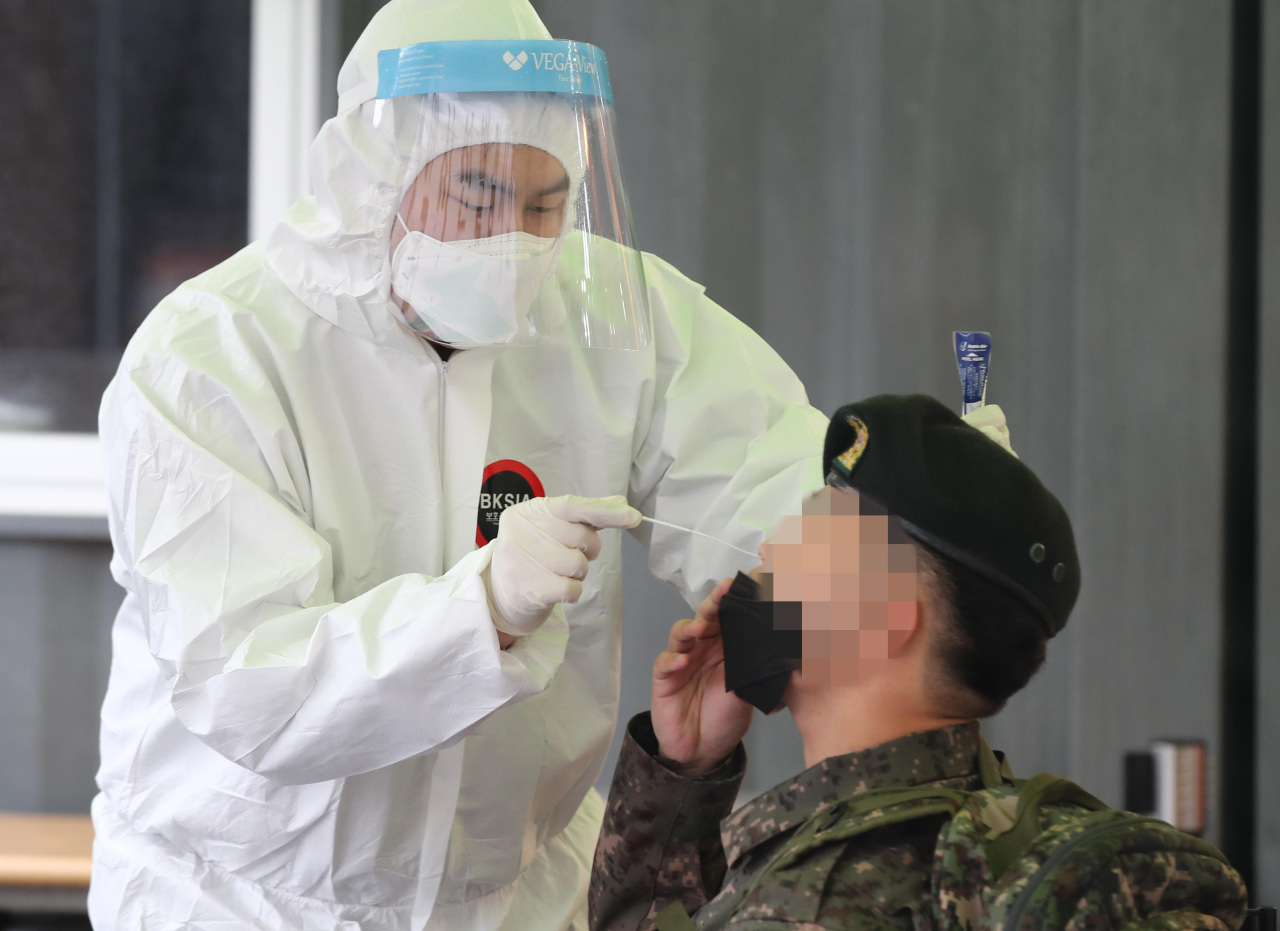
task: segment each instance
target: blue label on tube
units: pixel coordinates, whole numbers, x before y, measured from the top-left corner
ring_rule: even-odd
[[[957,364],[963,389],[962,415],[966,415],[982,407],[985,403],[985,395],[991,348],[991,335],[987,332],[975,332],[953,331]]]
[[[612,97],[605,54],[597,47],[584,43],[556,40],[475,40],[428,42],[378,52],[378,100],[413,94],[445,92],[548,92],[596,97],[611,105]]]

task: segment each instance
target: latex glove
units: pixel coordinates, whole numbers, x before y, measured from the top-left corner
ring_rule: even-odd
[[[963,421],[977,429],[1017,458],[1017,454],[1011,447],[1010,435],[1004,413],[998,404],[988,404],[962,417]]]
[[[531,633],[545,621],[557,603],[575,603],[580,597],[589,562],[598,556],[602,544],[596,530],[604,528],[630,528],[639,524],[641,513],[628,505],[623,495],[597,499],[565,495],[557,498],[533,498],[507,508],[502,513],[486,580],[494,625],[500,632],[519,637]]]

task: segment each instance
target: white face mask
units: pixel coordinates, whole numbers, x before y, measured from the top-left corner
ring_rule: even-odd
[[[418,231],[409,230],[397,213],[406,233],[392,256],[392,288],[409,305],[417,316],[406,315],[410,325],[442,342],[459,346],[495,345],[509,342],[518,331],[520,319],[527,313],[559,252],[560,239],[517,232],[477,239],[443,242]]]

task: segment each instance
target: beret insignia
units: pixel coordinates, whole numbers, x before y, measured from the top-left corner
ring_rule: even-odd
[[[850,475],[865,451],[869,436],[869,431],[865,423],[852,413],[845,413],[846,424],[854,431],[854,441],[845,451],[834,458],[831,464],[846,476]]]

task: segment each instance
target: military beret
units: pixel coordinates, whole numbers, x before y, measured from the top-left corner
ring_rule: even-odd
[[[935,399],[924,395],[879,395],[841,407],[830,422],[823,447],[828,484],[851,486],[896,517],[908,535],[992,581],[1025,603],[1039,617],[1048,636],[1054,636],[1064,627],[1079,592],[1080,570],[1070,520],[1061,504],[1029,467]]]

